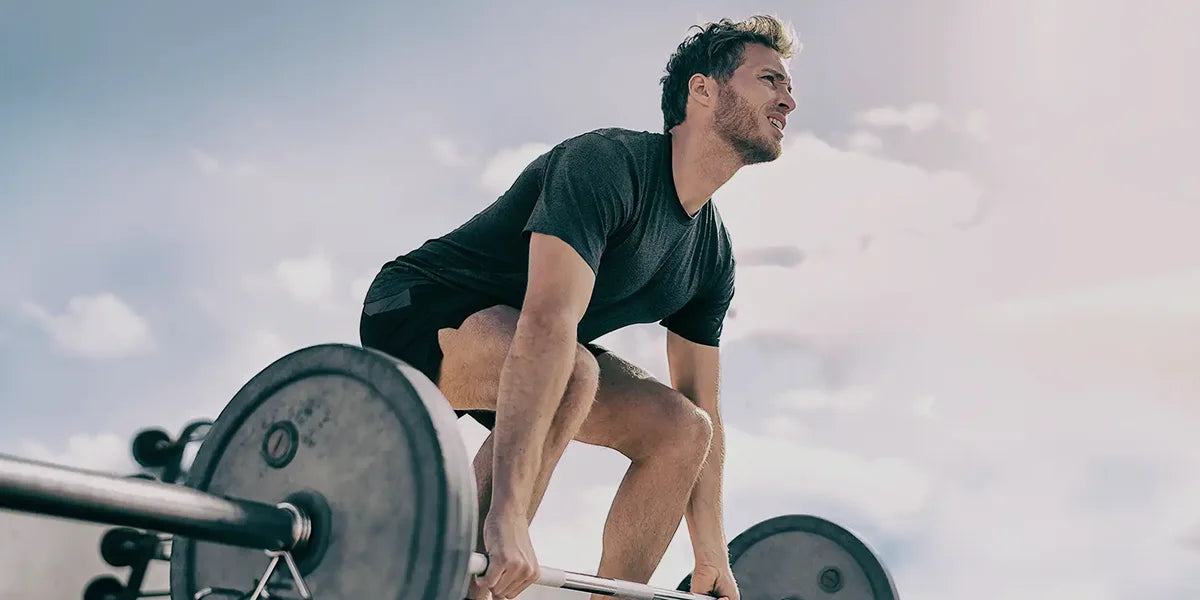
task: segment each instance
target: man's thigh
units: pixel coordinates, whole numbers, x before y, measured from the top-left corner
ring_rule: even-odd
[[[581,344],[581,348],[592,354],[599,365],[599,383],[596,397],[588,416],[574,439],[585,443],[613,448],[632,458],[645,450],[648,444],[661,437],[662,430],[687,418],[695,408],[687,399],[670,387],[661,383],[639,366],[596,344]],[[470,416],[489,430],[493,429],[500,376],[519,318],[519,310],[506,306],[493,306],[471,315],[457,328],[444,328],[439,333],[439,341],[444,358],[440,367],[439,388],[458,414]]]
[[[657,441],[670,437],[671,428],[676,427],[698,410],[692,402],[673,388],[659,381],[644,369],[610,351],[605,351],[596,358],[600,368],[598,392],[590,412],[575,439],[588,444],[613,448],[632,458],[645,455]]]
[[[443,358],[439,367],[439,389],[459,415],[468,414],[486,428],[493,429],[501,372],[513,339],[520,313],[513,306],[497,305],[476,312],[463,320],[460,326],[441,328],[438,332],[438,342]],[[606,352],[603,348],[590,344],[579,344],[576,352],[586,351],[596,356]]]

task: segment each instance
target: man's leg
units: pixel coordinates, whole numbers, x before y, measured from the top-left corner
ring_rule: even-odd
[[[455,410],[495,410],[501,371],[515,330],[519,313],[511,307],[497,306],[480,311],[469,317],[456,329],[444,329],[439,332],[439,342],[444,356],[439,377],[439,388]],[[574,364],[561,402],[553,418],[542,453],[539,474],[535,481],[527,516],[531,522],[543,497],[551,475],[567,445],[584,420],[596,395],[599,374],[596,360],[584,346],[578,344]],[[476,535],[478,550],[483,551],[482,527],[490,505],[492,486],[492,452],[494,433],[485,440],[473,462],[478,487],[479,519]],[[488,595],[473,582],[467,595],[479,599]]]
[[[602,555],[597,575],[642,583],[649,581],[682,521],[692,490],[707,457],[713,431],[711,418],[679,392],[653,379],[649,374],[612,353],[598,356],[600,383],[596,399],[576,438],[585,443],[612,448],[624,454],[631,462],[617,490],[605,523]],[[592,600],[600,600],[604,596],[594,595]]]

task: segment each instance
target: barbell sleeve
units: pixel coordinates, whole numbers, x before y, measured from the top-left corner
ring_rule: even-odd
[[[206,541],[241,547],[266,550],[290,550],[303,542],[307,529],[306,518],[290,508],[241,499],[226,498],[179,485],[115,476],[103,473],[56,465],[0,454],[0,508],[71,519],[151,530]]]
[[[676,590],[656,587],[617,579],[600,577],[593,575],[557,569],[539,565],[539,577],[535,583],[540,586],[551,587],[615,597],[627,598],[635,600],[717,600],[711,596]],[[469,559],[468,570],[471,575],[481,575],[488,569],[488,556],[474,551]]]

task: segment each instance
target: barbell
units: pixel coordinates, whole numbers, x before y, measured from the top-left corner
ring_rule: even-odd
[[[281,587],[301,598],[336,599],[458,600],[464,597],[470,577],[486,571],[487,555],[473,551],[478,511],[474,474],[451,407],[434,384],[414,367],[376,350],[345,344],[320,344],[295,351],[275,361],[248,381],[213,421],[198,450],[183,485],[125,477],[0,455],[0,508],[160,532],[174,536],[169,554],[171,600],[193,600],[217,596],[256,599],[281,597]],[[734,537],[729,544],[731,566],[744,600],[893,600],[898,597],[890,573],[876,555],[854,532],[817,516],[796,514],[768,518]],[[710,596],[690,592],[690,575],[674,590],[542,566],[537,584],[602,595],[647,600],[712,600]]]

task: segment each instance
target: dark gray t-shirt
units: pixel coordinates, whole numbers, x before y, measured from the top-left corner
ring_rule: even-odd
[[[596,274],[593,295],[578,328],[580,342],[588,342],[630,324],[659,322],[685,339],[716,347],[734,291],[734,259],[729,236],[712,201],[690,218],[679,202],[672,177],[670,136],[612,128],[593,131],[566,140],[528,165],[507,192],[463,225],[384,265],[381,280],[391,271],[418,275],[448,287],[494,297],[497,302],[520,308],[523,301],[528,273],[529,231],[558,236],[578,252]]]

